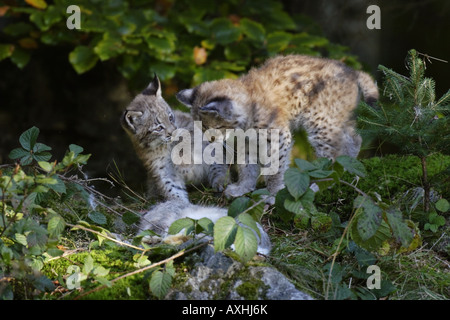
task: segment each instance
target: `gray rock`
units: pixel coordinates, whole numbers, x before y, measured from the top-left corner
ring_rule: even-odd
[[[267,266],[247,266],[231,258],[220,252],[216,253],[211,245],[207,245],[199,254],[198,260],[195,264],[186,281],[169,292],[165,299],[190,300],[190,299],[201,300],[214,300],[219,299],[238,300],[313,300],[310,296],[296,289],[294,285],[282,274],[274,268]]]

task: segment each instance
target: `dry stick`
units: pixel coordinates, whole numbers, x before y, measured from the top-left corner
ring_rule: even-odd
[[[207,241],[197,246],[185,251],[181,251],[168,258],[153,264],[131,272],[124,275],[118,277],[110,281],[111,284],[122,279],[148,270],[171,261],[188,253],[196,250],[210,243],[210,241]],[[74,300],[78,300],[78,299],[97,291],[101,290],[107,287],[107,285],[102,285],[89,291],[75,298],[74,299]]]
[[[99,232],[80,225],[74,225],[66,223],[69,226],[73,228],[76,228],[81,229],[86,231],[91,232],[105,238],[109,240],[117,243],[121,245],[125,246],[141,251],[145,252],[149,250],[150,249],[145,249],[126,243],[116,239],[108,236]]]
[[[350,183],[346,182],[347,181],[341,180],[339,178],[339,182],[354,188],[355,190],[356,191],[365,197],[371,198],[370,197],[370,196],[355,186]],[[327,178],[323,179],[314,180],[311,182],[321,182],[330,181],[334,181],[334,179],[332,178]]]

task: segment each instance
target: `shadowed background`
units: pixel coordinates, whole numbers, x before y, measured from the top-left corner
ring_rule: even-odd
[[[159,0],[155,1],[105,1],[106,5],[101,8],[106,16],[117,17],[118,24],[122,23],[121,10],[145,8],[154,16],[149,17],[152,32],[161,32],[145,44],[149,52],[149,60],[139,64],[131,60],[141,55],[142,51],[121,53],[96,62],[87,72],[77,73],[68,57],[76,46],[93,47],[101,42],[102,34],[95,31],[83,32],[83,22],[81,31],[64,30],[65,20],[63,14],[47,29],[45,20],[32,19],[25,13],[4,12],[7,6],[37,10],[21,1],[6,1],[0,7],[0,44],[12,44],[29,55],[29,60],[21,69],[17,66],[20,56],[14,61],[8,58],[0,60],[0,164],[12,162],[8,157],[9,151],[18,146],[18,136],[32,126],[37,126],[41,132],[38,140],[52,147],[53,159],[61,159],[69,144],[74,143],[84,147],[92,156],[84,170],[89,177],[105,177],[117,167],[131,188],[143,191],[145,184],[144,171],[119,123],[120,114],[135,94],[144,88],[156,71],[163,81],[163,95],[174,108],[182,107],[172,96],[179,90],[202,81],[227,76],[237,76],[273,54],[295,52],[335,57],[354,67],[362,68],[371,73],[380,83],[381,75],[376,66],[381,64],[407,75],[404,63],[408,50],[413,48],[422,53],[445,60],[450,60],[449,32],[450,28],[450,2],[441,0],[415,1],[283,0],[279,8],[270,1],[225,1],[217,5],[199,1],[181,1]],[[439,97],[450,88],[450,64],[431,59],[426,74],[437,82],[436,92]],[[381,10],[381,30],[370,30],[366,28],[367,6],[377,4]],[[121,25],[117,30],[123,44],[130,44],[133,31],[120,29],[130,27],[131,23]],[[296,149],[296,156],[308,156],[301,146]],[[7,28],[16,23],[23,23],[24,30]],[[70,32],[77,32],[77,39],[70,39]],[[54,7],[58,7],[64,1],[55,1]],[[289,38],[303,33],[304,38]],[[135,21],[130,19],[123,14],[123,21]],[[200,21],[208,21],[206,30]],[[63,30],[60,39],[56,30]],[[31,25],[33,29],[26,29],[24,25]],[[177,62],[169,60],[176,56]]]

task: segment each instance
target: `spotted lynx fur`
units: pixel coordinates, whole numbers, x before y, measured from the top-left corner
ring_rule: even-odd
[[[355,131],[352,116],[362,94],[369,105],[378,99],[378,88],[369,75],[363,72],[353,70],[339,61],[300,55],[276,56],[267,61],[259,68],[250,70],[247,74],[236,80],[226,79],[202,83],[197,87],[180,91],[177,95],[178,100],[190,108],[194,120],[201,120],[204,129],[214,128],[222,130],[239,128],[245,131],[250,128],[259,129],[279,129],[279,169],[276,174],[264,176],[268,190],[273,194],[284,187],[283,178],[290,161],[290,153],[292,146],[292,131],[300,127],[306,130],[308,138],[318,157],[326,157],[333,159],[344,154],[356,157],[361,146],[361,138]],[[260,169],[259,165],[249,164],[238,165],[238,182],[227,187],[224,193],[230,197],[237,197],[254,189]]]
[[[176,110],[172,110],[161,95],[161,89],[159,80],[157,75],[143,92],[137,95],[123,113],[121,117],[121,124],[129,136],[139,157],[147,170],[148,180],[148,193],[152,196],[156,196],[166,200],[178,199],[189,203],[188,195],[186,189],[186,183],[200,184],[205,183],[217,190],[222,191],[227,178],[227,167],[223,165],[189,164],[174,165],[171,158],[175,129],[180,128],[188,129],[192,134],[194,126],[192,118],[189,114]]]

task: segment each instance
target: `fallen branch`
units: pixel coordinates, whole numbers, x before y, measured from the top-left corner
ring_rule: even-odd
[[[150,249],[146,249],[135,246],[125,242],[123,242],[112,237],[106,235],[99,232],[83,226],[77,224],[77,225],[68,224],[67,222],[67,225],[73,228],[76,228],[84,230],[95,234],[109,240],[119,244],[125,246],[141,251],[145,252],[149,250]]]

